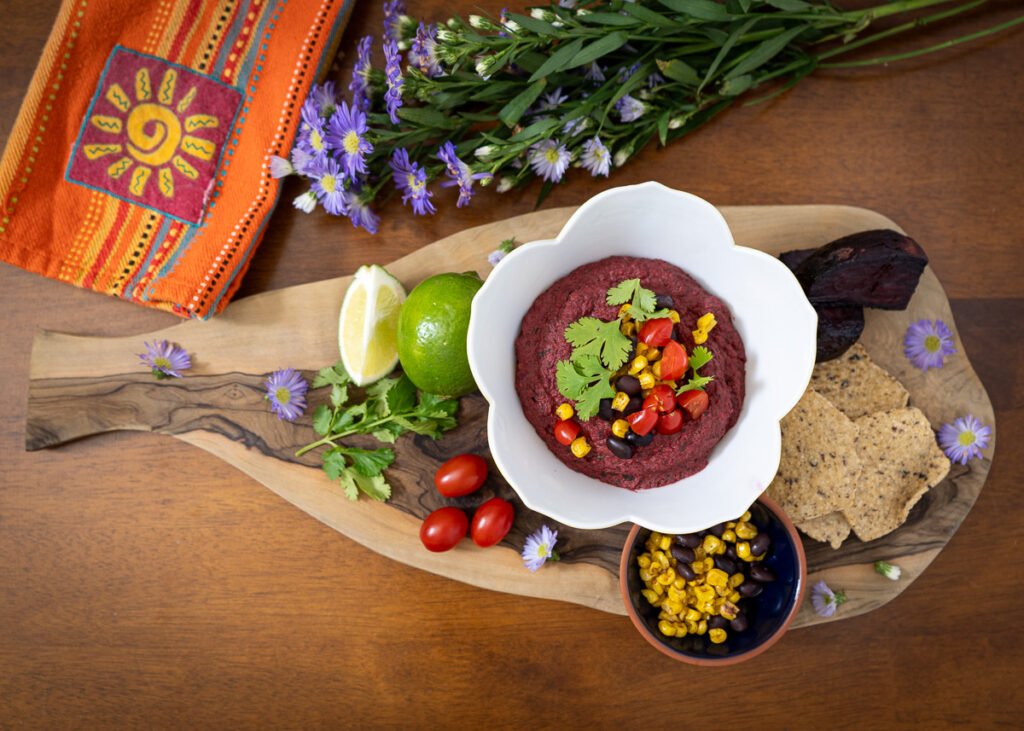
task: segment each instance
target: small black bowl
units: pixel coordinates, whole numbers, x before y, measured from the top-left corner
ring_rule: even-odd
[[[620,587],[630,619],[647,641],[660,651],[675,659],[697,665],[723,666],[741,662],[760,654],[780,639],[797,613],[805,592],[807,577],[806,558],[801,540],[794,525],[777,504],[763,495],[749,509],[758,531],[766,531],[772,540],[772,548],[764,563],[776,572],[777,581],[766,584],[762,593],[756,597],[742,600],[741,604],[750,621],[747,629],[739,633],[729,630],[726,642],[717,645],[710,642],[708,636],[689,635],[683,638],[665,637],[657,629],[659,609],[650,604],[640,593],[644,586],[636,559],[643,551],[651,531],[634,525],[627,538],[620,563]]]

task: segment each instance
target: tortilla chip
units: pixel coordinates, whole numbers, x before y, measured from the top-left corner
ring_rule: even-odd
[[[768,495],[779,503],[793,521],[803,521],[836,511],[840,494],[854,489],[860,469],[860,460],[856,448],[857,429],[853,422],[821,395],[809,388],[792,411],[781,420],[782,450],[779,471],[768,489]]]
[[[859,418],[855,422],[859,430],[857,449],[863,468],[855,491],[845,494],[841,509],[856,535],[865,542],[887,535],[905,522],[910,511],[922,496],[949,473],[950,462],[937,445],[935,435],[926,416],[916,407],[896,409]]]
[[[818,364],[814,367],[810,385],[851,419],[857,419],[863,416],[906,406],[909,401],[909,394],[902,384],[871,360],[867,352],[860,343],[856,343],[840,358]]]
[[[810,519],[796,524],[799,529],[809,537],[817,541],[829,543],[833,549],[838,549],[851,532],[851,526],[841,512],[837,511],[818,517]]]

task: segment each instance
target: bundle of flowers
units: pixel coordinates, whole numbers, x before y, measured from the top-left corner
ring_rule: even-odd
[[[330,214],[347,216],[353,224],[375,233],[380,220],[370,207],[383,191],[396,191],[417,216],[435,213],[432,186],[458,186],[458,207],[468,205],[476,187],[494,183],[500,193],[541,177],[541,199],[575,167],[592,176],[607,176],[652,140],[664,145],[686,135],[756,88],[772,82],[771,96],[783,92],[817,69],[871,65],[924,54],[994,33],[1024,21],[1024,15],[979,32],[906,53],[854,61],[835,61],[839,55],[975,8],[985,0],[892,0],[864,10],[845,11],[823,0],[600,0],[578,3],[572,0],[530,9],[529,14],[503,12],[496,18],[473,15],[433,25],[406,16],[402,0],[389,0],[385,5],[382,70],[371,63],[372,36],[360,39],[347,100],[340,99],[333,81],[314,88],[302,109],[302,125],[289,158],[274,157],[271,170],[277,178],[296,173],[311,183],[293,204],[308,213],[320,205]],[[945,9],[872,33],[865,32],[877,20],[941,5]]]

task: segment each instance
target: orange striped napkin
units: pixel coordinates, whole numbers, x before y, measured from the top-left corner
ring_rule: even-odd
[[[188,317],[205,318],[222,310],[238,287],[277,200],[280,183],[269,174],[270,155],[287,155],[300,120],[300,108],[310,86],[328,66],[354,0],[64,0],[0,163],[0,260],[45,276]]]

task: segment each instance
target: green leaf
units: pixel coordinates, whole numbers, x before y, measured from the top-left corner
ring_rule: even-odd
[[[469,98],[474,101],[488,101],[506,98],[511,91],[520,87],[522,82],[516,81],[490,81],[485,84],[481,84],[479,89]]]
[[[684,385],[677,389],[676,393],[679,394],[693,390],[704,390],[707,385],[714,379],[714,376],[694,376]]]
[[[605,322],[593,317],[584,317],[570,324],[566,329],[564,334],[565,338],[574,348],[572,360],[576,361],[587,356],[597,357],[610,370],[616,370],[626,363],[631,346],[631,340],[621,332],[619,320]]]
[[[718,21],[726,21],[730,19],[730,15],[725,7],[709,0],[658,0],[661,4],[675,11],[701,20]]]
[[[403,375],[387,393],[386,397],[387,403],[391,413],[399,413],[409,411],[415,408],[416,404],[416,387],[406,375]]]
[[[616,92],[606,105],[605,110],[605,115],[623,97],[645,82],[651,71],[652,67],[651,63],[646,63],[638,69],[627,79],[621,84]]]
[[[603,367],[599,359],[593,356],[587,356],[574,361],[561,361],[556,364],[556,379],[560,393],[567,398],[575,401],[577,416],[585,422],[597,413],[601,399],[614,397],[615,390],[610,381],[612,372]]]
[[[340,474],[338,479],[344,491],[345,497],[351,501],[356,501],[358,498],[359,488],[356,482],[356,473],[350,471],[346,471]]]
[[[398,116],[416,126],[448,130],[458,128],[458,121],[430,107],[422,107],[402,106],[398,111]]]
[[[671,117],[671,110],[667,110],[658,118],[658,126],[659,142],[663,147],[667,144],[668,125]]]
[[[515,125],[526,111],[533,103],[537,99],[544,88],[546,83],[544,79],[540,79],[527,86],[523,91],[505,105],[498,115],[499,119],[511,128]]]
[[[325,472],[331,479],[336,480],[348,469],[348,464],[346,458],[339,448],[332,448],[323,453],[323,463],[322,467]]]
[[[652,10],[645,6],[635,3],[625,3],[622,8],[623,11],[650,26],[660,28],[676,28],[679,24],[671,19]]]
[[[689,366],[695,371],[697,371],[713,359],[713,355],[709,349],[704,346],[696,346],[693,350],[689,358]]]
[[[560,47],[552,54],[547,59],[530,77],[527,81],[531,83],[550,74],[565,69],[583,46],[583,38],[577,38],[577,39]]]
[[[541,136],[545,133],[560,126],[560,120],[552,118],[546,118],[533,123],[526,127],[520,132],[510,137],[507,141],[511,143],[526,141],[536,136]]]
[[[330,401],[333,407],[338,408],[342,406],[348,399],[348,391],[346,386],[336,384],[332,385]]]
[[[370,433],[374,438],[383,443],[395,443],[397,439],[397,435],[390,429],[386,428],[381,428]]]
[[[580,22],[586,24],[609,26],[633,26],[638,24],[638,19],[614,13],[593,12],[576,18]]]
[[[371,498],[382,502],[387,500],[391,497],[392,491],[391,486],[382,475],[366,476],[357,472],[347,473],[351,474],[360,490]],[[346,495],[348,495],[348,490],[346,487]]]
[[[737,64],[729,70],[725,76],[726,80],[735,79],[755,70],[772,59],[809,27],[806,23],[789,29],[778,35],[764,41],[756,47]]]
[[[720,48],[718,53],[712,63],[709,67],[697,91],[702,90],[714,77],[722,62],[727,58],[729,53],[738,40],[744,35],[758,22],[759,18],[751,18],[741,24],[731,33],[726,41]]]
[[[640,278],[625,280],[607,291],[606,303],[613,306],[630,303],[630,317],[639,322],[649,319],[666,315],[668,310],[656,310],[656,296],[654,292],[641,286]]]
[[[314,411],[312,419],[312,424],[315,431],[322,436],[326,436],[330,432],[332,417],[332,411],[325,405],[319,405]]]
[[[624,31],[614,31],[591,43],[585,48],[578,52],[565,68],[570,69],[585,65],[617,50],[628,42],[629,37]]]
[[[370,476],[378,475],[394,462],[395,454],[392,449],[384,448],[369,450],[357,448],[339,447],[337,451],[352,460],[352,468],[361,475]]]
[[[690,66],[684,62],[678,59],[674,59],[668,62],[657,60],[657,65],[661,73],[666,77],[689,86],[697,86],[700,81],[696,71]]]
[[[339,361],[333,365],[320,369],[312,384],[312,388],[319,388],[328,385],[347,385],[351,379],[341,362]]]
[[[802,0],[763,0],[769,5],[785,12],[799,12],[811,9],[812,6]]]
[[[742,94],[753,86],[753,77],[748,74],[738,77],[727,79],[718,87],[718,92],[725,97],[733,97]]]
[[[514,13],[506,14],[507,19],[515,22],[523,28],[531,31],[540,35],[545,35],[549,36],[559,34],[559,29],[545,21],[539,20],[532,17]]]

